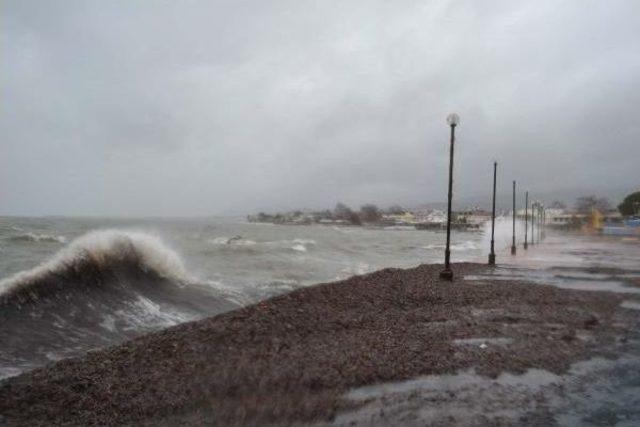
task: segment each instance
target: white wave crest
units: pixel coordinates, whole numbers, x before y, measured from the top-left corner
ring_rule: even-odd
[[[252,301],[246,294],[237,288],[229,285],[227,285],[222,282],[214,280],[202,281],[201,283],[206,286],[214,289],[218,292],[227,300],[238,305],[239,306],[249,305]]]
[[[119,310],[114,313],[125,322],[124,330],[133,330],[142,329],[146,327],[167,327],[195,319],[190,315],[176,311],[169,311],[145,297],[139,294],[135,300],[129,303],[129,310]]]
[[[295,238],[293,241],[294,243],[299,244],[303,244],[315,245],[316,243],[316,241],[312,239]]]
[[[224,236],[220,236],[206,241],[212,245],[224,247],[256,247],[251,249],[252,250],[268,251],[273,250],[286,250],[290,249],[299,252],[307,252],[308,246],[312,246],[317,244],[315,240],[311,239],[296,238],[292,240],[256,241],[250,239],[246,239],[240,236],[230,237]]]
[[[125,260],[134,255],[138,257],[141,267],[148,271],[152,271],[162,277],[174,280],[178,282],[189,282],[193,280],[188,275],[180,257],[162,241],[159,237],[139,232],[116,230],[100,230],[88,233],[78,238],[61,250],[49,260],[30,270],[21,272],[0,281],[0,295],[13,288],[27,285],[53,273],[61,273],[76,263],[85,261],[101,266],[114,261]]]
[[[479,249],[479,245],[478,242],[472,241],[465,241],[455,244],[451,245],[451,249],[457,251],[474,250]]]
[[[354,275],[362,275],[366,274],[372,270],[372,268],[369,264],[362,262],[358,262],[357,264],[351,265],[342,269],[338,275],[333,280],[343,280],[350,277]]]
[[[10,237],[12,238],[10,239],[16,241],[39,242],[45,242],[66,243],[67,241],[66,237],[60,235],[40,234],[35,233],[31,232],[26,233]]]
[[[213,239],[209,239],[208,242],[214,245],[229,245],[246,246],[250,246],[257,245],[255,241],[249,239],[245,239],[240,236],[230,237],[220,236]]]

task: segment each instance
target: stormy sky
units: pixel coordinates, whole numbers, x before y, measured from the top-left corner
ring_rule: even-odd
[[[0,7],[0,214],[133,215],[206,215],[301,207],[332,207],[338,200],[357,206],[364,202],[413,204],[446,200],[448,133],[445,117],[451,110],[460,114],[455,165],[455,195],[461,199],[489,193],[492,158],[500,161],[500,191],[506,193],[514,178],[536,193],[587,191],[601,193],[640,185],[640,2],[636,1],[303,1],[243,1],[77,0],[54,1],[3,0]]]

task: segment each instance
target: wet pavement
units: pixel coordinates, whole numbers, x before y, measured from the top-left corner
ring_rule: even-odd
[[[473,369],[450,375],[425,376],[406,381],[373,385],[352,390],[343,397],[358,408],[338,415],[332,425],[532,425],[550,425],[633,426],[640,425],[640,295],[640,244],[639,240],[589,236],[553,235],[525,251],[520,247],[516,256],[511,256],[506,247],[498,252],[498,267],[484,274],[465,276],[466,280],[476,282],[499,280],[529,282],[533,285],[548,284],[562,288],[587,291],[604,291],[629,294],[620,306],[628,331],[609,348],[599,349],[600,356],[573,364],[567,373],[561,376],[541,369],[531,369],[521,375],[504,373],[493,379],[478,375]],[[487,348],[492,345],[509,346],[509,339],[479,337],[471,339],[458,340],[457,345]],[[629,313],[638,313],[631,316],[633,325],[628,325]],[[578,336],[585,341],[589,336]]]

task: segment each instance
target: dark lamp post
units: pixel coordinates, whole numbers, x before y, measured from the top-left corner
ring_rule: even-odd
[[[514,179],[513,184],[513,203],[512,210],[513,214],[512,225],[513,225],[512,230],[512,240],[511,253],[512,255],[516,255],[516,182]]]
[[[534,230],[535,224],[535,214],[536,202],[532,202],[531,207],[531,226],[530,241],[530,245],[534,246],[535,242],[535,228]]]
[[[524,249],[527,250],[528,248],[528,240],[527,242],[528,236],[528,208],[529,210],[528,201],[528,190],[525,194],[525,230]]]
[[[496,191],[497,169],[497,161],[494,161],[493,180],[493,190],[492,213],[491,238],[491,245],[490,252],[488,260],[488,265],[495,265],[495,257],[496,259],[494,248],[495,221],[496,197]]]
[[[451,221],[452,190],[453,176],[453,163],[454,153],[455,129],[459,122],[459,116],[454,113],[448,115],[447,122],[450,127],[450,155],[449,172],[448,195],[447,222],[446,240],[445,259],[445,264],[444,269],[440,274],[440,278],[451,281],[453,278],[453,273],[450,267],[450,243]]]
[[[541,242],[544,235],[543,226],[544,228],[544,206],[541,202],[539,205],[538,218],[538,240],[539,244]]]

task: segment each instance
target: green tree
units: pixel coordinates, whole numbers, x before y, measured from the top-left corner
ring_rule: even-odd
[[[626,196],[622,203],[617,207],[621,215],[628,216],[635,215],[640,213],[640,191],[637,191]]]
[[[402,207],[399,205],[392,205],[386,210],[387,214],[396,215],[400,215],[404,214],[406,210]]]
[[[358,213],[352,211],[350,214],[349,219],[350,223],[353,225],[362,225],[362,222],[358,214]]]
[[[579,213],[586,214],[590,214],[592,209],[596,209],[603,213],[607,212],[611,210],[611,205],[608,199],[604,198],[600,198],[594,195],[579,197],[576,201],[576,209]]]
[[[360,207],[360,219],[364,222],[375,222],[381,219],[381,213],[379,209],[376,205],[370,204],[366,204]]]
[[[344,220],[349,220],[351,217],[353,212],[352,211],[348,206],[342,203],[337,203],[335,209],[334,207],[333,215],[335,219]]]

